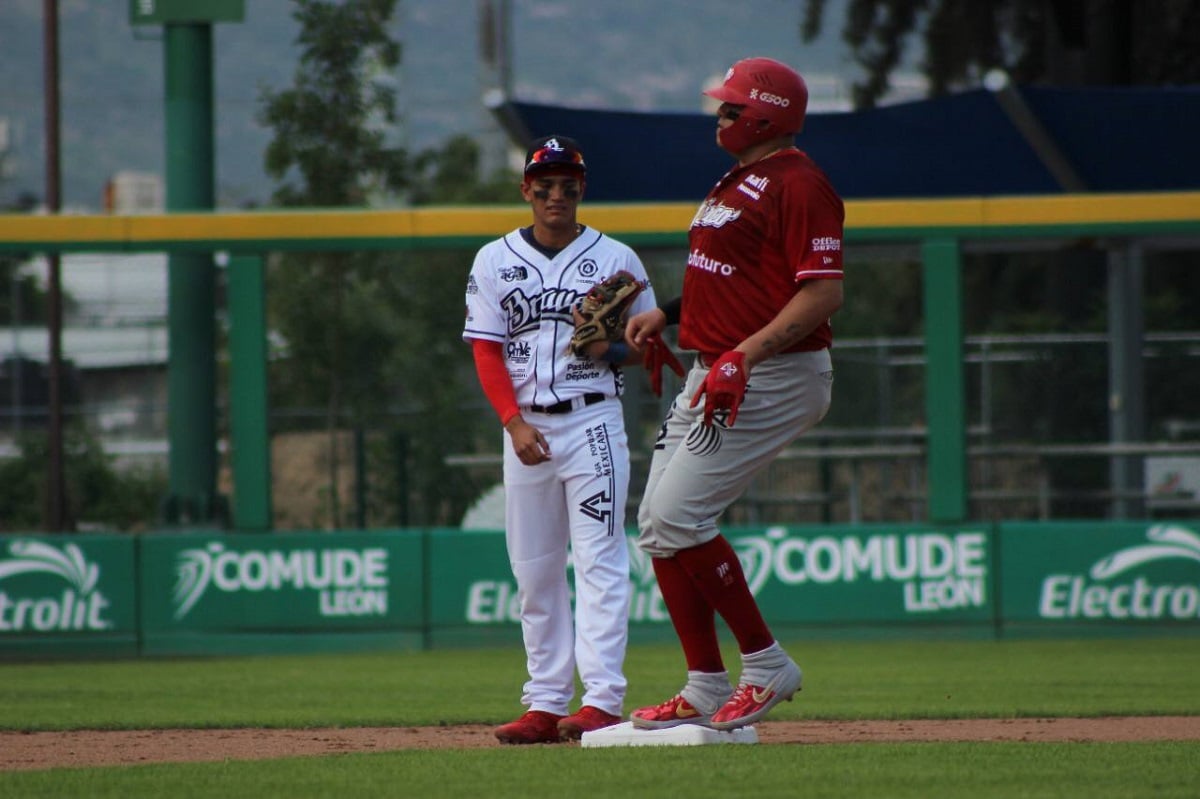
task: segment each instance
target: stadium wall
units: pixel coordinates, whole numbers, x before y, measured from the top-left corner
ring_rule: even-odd
[[[252,534],[201,531],[122,535],[9,535],[0,537],[0,659],[22,660],[88,657],[187,656],[359,650],[400,650],[520,644],[516,594],[501,532],[448,529],[391,529],[370,531]],[[730,528],[725,532],[737,550],[749,582],[777,635],[791,637],[974,637],[1193,635],[1200,633],[1200,530],[1194,523],[1154,521]],[[649,562],[630,537],[632,599],[631,640],[671,640],[671,626]]]

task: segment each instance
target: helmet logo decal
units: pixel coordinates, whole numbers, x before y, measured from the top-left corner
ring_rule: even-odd
[[[757,100],[784,108],[789,107],[791,103],[790,99],[776,94],[765,92],[760,92],[756,87],[750,90],[749,96],[753,100]]]

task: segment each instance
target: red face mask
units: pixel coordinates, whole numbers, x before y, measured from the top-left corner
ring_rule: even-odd
[[[727,126],[718,130],[717,139],[721,147],[728,152],[735,155],[762,141],[782,135],[781,131],[773,124],[765,120],[759,119],[743,110],[739,117]]]

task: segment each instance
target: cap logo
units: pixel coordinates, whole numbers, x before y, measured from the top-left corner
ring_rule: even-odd
[[[535,168],[563,167],[584,171],[586,168],[582,154],[575,143],[569,138],[560,139],[556,137],[549,137],[543,141],[539,140],[536,144],[536,149],[529,151],[526,162],[526,173]]]

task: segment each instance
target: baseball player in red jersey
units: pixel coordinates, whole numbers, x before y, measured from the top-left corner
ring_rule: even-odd
[[[496,728],[495,735],[502,743],[523,744],[579,739],[583,733],[620,722],[626,686],[623,670],[631,589],[624,522],[630,472],[629,452],[620,398],[624,384],[620,364],[638,361],[642,353],[623,342],[593,341],[580,356],[568,346],[576,327],[576,308],[594,285],[624,270],[646,287],[633,301],[631,314],[656,307],[642,261],[629,247],[577,221],[577,210],[585,189],[586,166],[577,142],[562,135],[535,140],[528,150],[521,191],[534,220],[479,249],[467,284],[464,338],[472,346],[479,379],[504,428],[505,533],[507,550],[516,583],[529,677],[521,700],[529,709],[519,719]],[[568,715],[574,693],[576,669],[584,688],[581,708]],[[573,620],[567,574],[569,552],[575,573],[575,612]]]
[[[635,727],[654,729],[694,723],[726,731],[753,724],[801,688],[802,671],[774,638],[753,597],[734,549],[717,529],[718,517],[786,445],[824,418],[830,404],[832,381],[830,316],[842,305],[843,203],[825,175],[793,142],[803,125],[808,95],[803,78],[785,64],[765,58],[748,58],[732,65],[721,86],[705,92],[719,101],[716,142],[738,161],[704,199],[690,226],[688,260],[680,298],[629,319],[627,341],[637,347],[654,340],[667,324],[679,323],[679,346],[699,354],[670,410],[656,442],[638,519],[640,547],[651,556],[659,587],[685,655],[688,679],[678,694],[659,705],[635,710],[630,717]],[[742,660],[739,681],[732,686],[719,647],[714,614],[719,614],[735,636]]]

